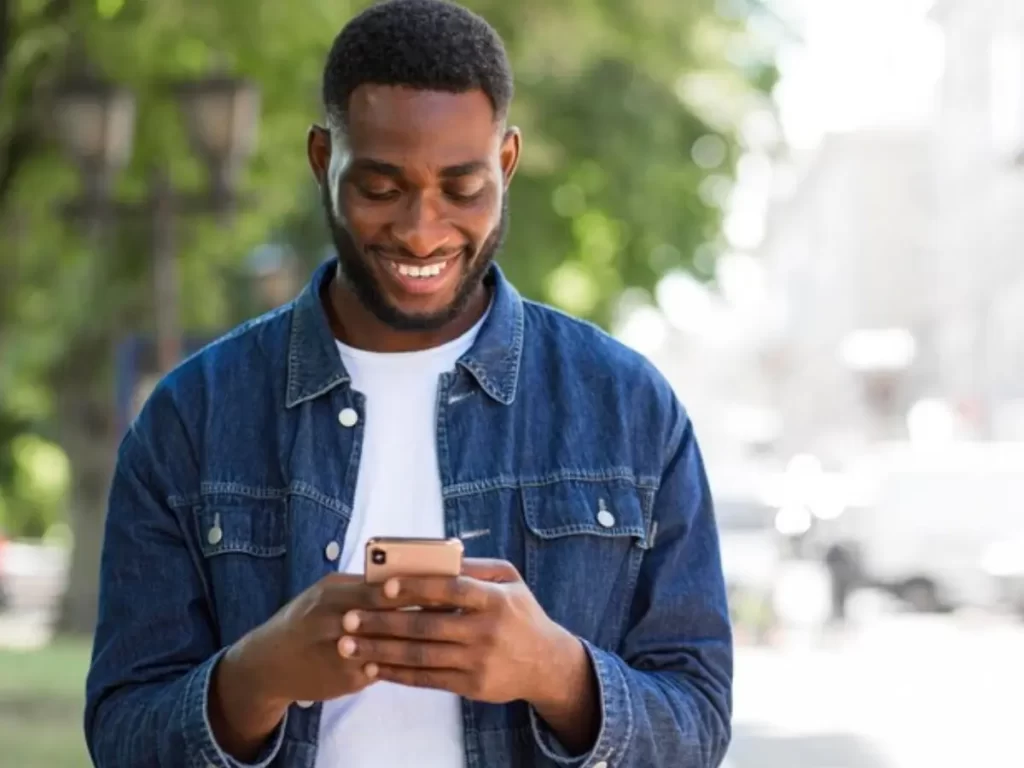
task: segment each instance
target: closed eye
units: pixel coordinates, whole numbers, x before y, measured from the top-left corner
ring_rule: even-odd
[[[374,190],[358,187],[359,191],[362,196],[368,200],[382,202],[394,200],[401,194],[399,189]]]
[[[484,194],[486,187],[483,186],[478,189],[470,191],[451,189],[446,190],[445,193],[453,202],[465,204],[474,202],[480,198]]]

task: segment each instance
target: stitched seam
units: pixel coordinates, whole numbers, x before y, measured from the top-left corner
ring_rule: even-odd
[[[258,557],[276,557],[284,555],[287,550],[286,545],[279,545],[271,547],[257,546],[242,542],[223,545],[219,545],[216,547],[204,547],[203,552],[206,557],[211,558],[226,554],[246,554]]]
[[[660,479],[646,476],[638,476],[626,468],[615,468],[607,470],[594,472],[575,470],[562,470],[545,476],[530,478],[517,478],[505,476],[478,481],[456,484],[443,489],[443,496],[448,499],[474,495],[484,492],[496,490],[516,490],[530,488],[541,488],[563,482],[580,482],[595,483],[619,481],[627,482],[637,489],[655,490],[659,487]]]
[[[258,501],[268,501],[281,500],[294,496],[305,498],[317,503],[326,509],[346,519],[351,518],[351,512],[344,503],[322,493],[306,483],[296,482],[291,487],[282,489],[253,487],[231,482],[205,482],[200,485],[200,493],[186,496],[176,495],[168,497],[167,504],[172,508],[192,507],[203,504],[211,497],[218,495]]]

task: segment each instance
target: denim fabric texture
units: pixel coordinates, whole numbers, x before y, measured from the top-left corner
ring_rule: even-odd
[[[468,768],[560,765],[599,768],[712,768],[722,761],[730,738],[732,643],[712,501],[691,422],[666,381],[648,361],[590,325],[523,299],[495,266],[490,274],[494,305],[473,347],[438,384],[437,443],[447,535],[463,538],[467,556],[506,559],[515,565],[549,615],[584,641],[599,682],[602,723],[596,744],[583,756],[571,757],[527,704],[462,704]],[[88,682],[85,729],[91,756],[99,768],[239,768],[215,742],[207,712],[209,682],[223,649],[272,616],[284,603],[337,568],[324,549],[345,539],[360,458],[366,398],[351,388],[318,295],[334,264],[325,262],[296,301],[238,328],[181,364],[160,383],[121,443],[105,529],[98,626]],[[312,768],[317,747],[320,704],[293,705],[257,766]],[[359,415],[348,427],[338,415],[349,408]]]

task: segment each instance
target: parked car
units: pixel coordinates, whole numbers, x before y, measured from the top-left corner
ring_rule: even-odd
[[[983,560],[983,568],[991,577],[999,603],[1024,619],[1024,534],[992,545],[987,551]]]
[[[855,514],[844,513],[845,533],[858,547],[864,579],[875,587],[888,591],[917,611],[930,612],[963,608],[989,608],[995,596],[991,576],[982,565],[988,550],[1018,533],[1020,524],[1020,501],[1024,496],[1024,447],[1014,444],[959,443],[927,450],[912,445],[896,444],[880,448],[873,457],[875,481],[870,502]]]

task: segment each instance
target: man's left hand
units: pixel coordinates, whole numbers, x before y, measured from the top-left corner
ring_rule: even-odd
[[[574,709],[593,697],[590,663],[581,641],[549,618],[512,565],[503,561],[466,559],[461,577],[399,577],[384,585],[384,594],[404,605],[419,605],[425,611],[365,610],[351,611],[342,618],[346,633],[338,642],[340,655],[377,666],[376,679],[417,687],[443,689],[472,700],[495,703],[523,700],[556,719],[566,708]]]

